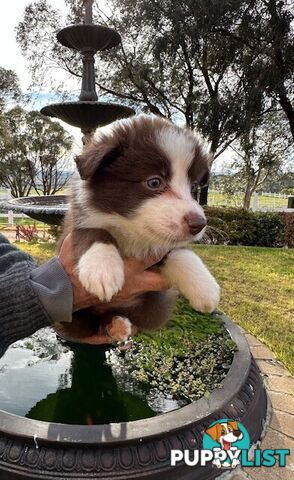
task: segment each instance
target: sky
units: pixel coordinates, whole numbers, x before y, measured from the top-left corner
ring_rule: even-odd
[[[19,78],[21,87],[23,91],[26,91],[30,83],[30,76],[26,66],[26,62],[16,42],[15,33],[15,28],[23,16],[24,9],[32,0],[11,0],[10,2],[2,1],[1,10],[1,21],[0,38],[1,42],[0,55],[0,65],[5,68],[14,70],[17,74]],[[65,11],[65,6],[63,0],[49,0],[49,2],[52,6],[61,10],[61,11]]]

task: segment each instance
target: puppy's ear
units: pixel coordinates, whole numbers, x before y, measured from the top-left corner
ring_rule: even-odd
[[[220,425],[218,424],[216,424],[214,425],[208,429],[207,429],[205,433],[207,433],[214,441],[218,441],[218,440],[220,436]]]
[[[113,161],[117,156],[121,153],[122,149],[118,141],[115,141],[114,137],[101,136],[101,138],[92,140],[90,144],[85,147],[81,155],[76,156],[75,160],[80,176],[82,180],[86,180],[92,177],[94,174],[104,163]]]

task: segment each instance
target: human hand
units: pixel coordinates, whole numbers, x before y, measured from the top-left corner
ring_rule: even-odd
[[[139,260],[132,258],[126,259],[124,262],[125,282],[122,289],[107,305],[110,306],[118,304],[122,306],[124,302],[127,303],[144,292],[149,291],[158,291],[168,289],[168,284],[164,277],[158,272],[147,270],[152,266],[159,262],[166,252],[163,252],[161,256],[155,257],[150,257],[144,260]],[[59,259],[71,282],[73,291],[73,310],[75,311],[91,307],[92,306],[102,305],[99,299],[88,293],[79,281],[73,260],[71,235],[68,235],[64,240],[59,253]]]

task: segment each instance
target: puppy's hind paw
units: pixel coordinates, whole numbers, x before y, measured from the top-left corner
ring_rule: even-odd
[[[132,325],[129,319],[125,317],[121,316],[114,316],[111,321],[111,322],[106,328],[108,334],[114,341],[123,342],[127,340],[129,340],[128,339],[132,333]]]

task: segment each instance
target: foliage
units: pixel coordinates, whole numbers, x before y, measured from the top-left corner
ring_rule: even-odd
[[[168,339],[162,338],[161,343],[154,343],[137,338],[134,346],[127,352],[123,360],[120,358],[121,367],[128,375],[131,380],[150,386],[150,394],[157,392],[177,400],[195,401],[203,396],[209,397],[209,393],[214,389],[220,387],[220,383],[225,377],[232,362],[236,346],[227,333],[224,329],[217,335],[211,335],[206,338],[195,343],[192,341],[186,342],[186,351],[179,356],[172,350],[168,352],[164,346],[168,345]],[[197,322],[197,315],[194,314],[194,322]],[[179,344],[182,338],[177,338]]]
[[[16,239],[19,240],[21,239],[27,242],[32,242],[37,241],[37,229],[35,224],[31,225],[27,225],[29,226],[21,225],[17,225],[16,230]]]
[[[14,197],[28,196],[32,188],[32,182],[30,172],[34,166],[30,167],[27,155],[28,146],[30,146],[30,136],[25,127],[27,114],[22,108],[16,107],[2,115],[2,120],[4,127],[0,132],[0,184],[5,187],[10,189],[11,195]]]
[[[266,112],[282,109],[286,123],[285,133],[288,127],[294,139],[293,85],[293,30],[290,26],[294,16],[289,6],[289,0],[234,0],[209,1],[205,0],[181,0],[176,3],[172,0],[161,2],[157,0],[111,0],[104,9],[99,8],[99,2],[95,2],[94,21],[113,27],[121,33],[123,41],[119,47],[100,54],[100,66],[95,83],[107,98],[116,97],[122,102],[132,105],[138,110],[148,111],[184,123],[193,129],[197,128],[209,140],[215,159],[242,135],[249,136],[253,125],[258,126]],[[58,44],[55,37],[56,30],[67,24],[82,21],[82,2],[65,0],[69,12],[66,20],[44,0],[39,0],[26,6],[24,17],[17,28],[17,39],[29,63],[35,84],[53,83],[50,72],[57,67],[79,80],[81,76],[81,62],[76,53]],[[258,171],[252,180],[252,168],[248,167],[246,204],[251,193],[266,176]],[[200,203],[207,204],[207,186],[201,190]],[[267,171],[274,169],[273,161],[267,161]]]
[[[21,94],[18,79],[16,74],[12,70],[8,70],[0,66],[0,113],[6,104],[10,101],[14,101],[19,99]]]
[[[294,245],[291,236],[291,228],[286,226],[283,214],[272,212],[250,212],[246,210],[238,208],[207,207],[205,210],[208,220],[208,227],[206,240],[210,243],[216,244],[257,246],[274,247],[286,245],[290,247]],[[293,214],[288,213],[292,219]],[[288,222],[290,226],[290,220]]]
[[[125,354],[116,355],[115,363],[111,358],[111,363],[117,364],[122,371],[128,375],[128,379],[151,387],[150,394],[158,392],[165,396],[171,396],[175,399],[192,401],[209,394],[211,390],[218,387],[225,376],[232,362],[234,352],[236,347],[218,318],[208,314],[201,314],[193,310],[186,300],[178,299],[176,310],[172,318],[165,327],[159,331],[138,335],[134,344]]]
[[[197,126],[211,142],[213,152],[218,154],[228,146],[231,142],[245,127],[252,116],[260,115],[265,106],[262,92],[256,93],[255,85],[245,81],[237,67],[236,58],[240,57],[243,46],[216,29],[221,25],[223,29],[237,22],[242,14],[244,0],[234,2],[226,1],[207,7],[206,0],[178,2],[176,8],[172,0],[161,3],[154,0],[150,3],[143,0],[130,1],[122,0],[114,0],[107,6],[111,11],[110,17],[103,13],[96,3],[95,20],[99,23],[107,23],[115,28],[122,34],[123,42],[120,48],[109,51],[101,56],[102,62],[97,83],[102,91],[157,114],[181,119],[192,128]],[[44,79],[44,71],[48,79],[48,61],[79,77],[81,73],[81,63],[76,55],[57,44],[53,33],[61,24],[58,13],[44,0],[40,0],[26,8],[24,17],[18,28],[18,41],[29,61],[36,82]],[[68,22],[81,21],[81,8],[77,8],[77,2],[67,1],[69,8]],[[43,55],[43,51],[48,51],[47,57]],[[38,18],[37,22],[32,22],[32,18]]]
[[[283,212],[281,215],[284,225],[284,240],[286,244],[289,248],[294,248],[294,214],[292,213]]]
[[[37,112],[28,112],[18,106],[4,113],[2,117],[6,126],[6,134],[0,135],[0,184],[10,189],[13,197],[28,196],[33,187],[38,195],[47,195],[54,194],[63,188],[68,180],[70,174],[66,172],[67,162],[67,157],[72,145],[72,139],[59,123],[53,121]]]
[[[244,198],[243,205],[245,209],[249,209],[251,198],[253,193],[262,187],[266,180],[275,172],[281,171],[281,167],[291,163],[291,154],[294,155],[293,143],[292,139],[287,137],[284,123],[278,114],[273,115],[273,112],[264,115],[262,120],[256,124],[252,123],[251,127],[246,132],[241,134],[238,149],[233,148],[236,154],[235,158],[231,166],[232,170],[237,171],[236,176],[239,180],[240,190],[244,192]]]

